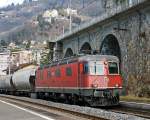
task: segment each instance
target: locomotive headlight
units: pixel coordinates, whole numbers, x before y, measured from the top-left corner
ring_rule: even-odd
[[[119,87],[118,83],[117,85],[116,83],[115,87]]]
[[[109,63],[106,61],[104,61],[104,65],[107,65]]]
[[[109,81],[109,78],[108,77],[104,77],[105,82],[106,81]]]
[[[98,86],[98,84],[92,84],[92,87],[97,88]]]

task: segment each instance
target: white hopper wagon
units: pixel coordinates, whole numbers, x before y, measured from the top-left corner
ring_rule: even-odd
[[[36,68],[29,68],[27,69],[22,69],[14,73],[12,77],[12,81],[14,86],[17,92],[18,91],[30,91],[34,89],[35,83],[35,76]]]

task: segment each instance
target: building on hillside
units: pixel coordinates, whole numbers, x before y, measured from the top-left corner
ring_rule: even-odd
[[[43,56],[45,56],[45,53],[47,53],[47,42],[46,41],[43,41],[43,43],[40,43],[33,46],[33,45],[31,45],[31,51],[32,51],[33,61],[36,62],[39,66],[42,58],[43,59]],[[44,55],[43,55],[44,54]]]
[[[16,44],[11,42],[8,47],[10,49],[15,49],[16,48]]]
[[[43,17],[45,18],[50,17],[54,17],[52,18],[57,17],[58,17],[58,11],[55,9],[51,10],[48,10],[44,12]]]
[[[71,15],[77,15],[78,13],[76,12],[78,11],[70,8],[68,8],[63,11],[66,12],[68,16]]]
[[[47,41],[43,41],[43,45],[47,46]]]
[[[9,45],[10,48],[14,49],[16,46],[16,44],[11,42]]]
[[[9,67],[10,63],[10,53],[8,52],[2,52],[4,53],[0,53],[0,75],[6,75],[6,72],[3,70],[5,70]]]
[[[29,50],[30,51],[26,50],[20,50],[22,51],[10,52],[12,53],[8,52],[4,52],[0,53],[0,75],[5,75],[9,73],[9,65],[10,67],[10,72],[12,73],[16,70],[22,65],[34,63],[35,62],[34,59],[35,59],[33,55],[33,52]],[[39,57],[39,53],[37,53],[37,58]],[[40,61],[41,57],[40,57],[38,61]]]
[[[41,55],[41,54],[43,50],[37,49],[32,49],[32,52],[33,60],[36,64],[40,65]]]
[[[19,66],[20,56],[20,51],[16,51],[18,52],[12,52],[11,55],[11,59],[12,63],[10,63],[14,66]]]
[[[45,61],[49,61],[47,57],[48,57],[49,51],[49,49],[46,49],[42,51],[40,55],[41,56],[40,63],[41,64],[45,63]]]
[[[57,18],[59,15],[57,10],[53,9],[54,10],[48,10],[44,12],[43,17],[45,20],[46,21],[50,23],[52,22],[52,18]]]
[[[33,61],[32,51],[24,50],[22,51],[20,51],[19,55],[20,53],[19,58],[19,64],[32,63]]]
[[[24,40],[23,43],[25,45],[29,42],[26,40]]]
[[[36,41],[32,40],[31,41],[31,45],[33,45],[33,47],[36,43]]]
[[[28,50],[23,50],[19,51],[13,52],[11,54],[11,59],[12,63],[11,64],[15,66],[18,66],[22,64],[31,63],[33,62],[33,58],[32,51]]]

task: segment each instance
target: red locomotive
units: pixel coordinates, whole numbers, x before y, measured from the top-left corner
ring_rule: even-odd
[[[108,55],[85,55],[87,56],[82,56],[74,58],[66,59],[59,61],[53,63],[49,65],[44,67],[40,67],[36,72],[35,88],[35,92],[40,96],[41,95],[45,95],[60,98],[62,97],[66,100],[76,102],[81,100],[85,102],[91,106],[108,106],[117,105],[119,102],[119,91],[121,90],[122,86],[122,79],[119,73],[119,61],[117,57]]]
[[[67,102],[76,103],[81,103],[81,101],[91,106],[108,106],[117,105],[119,102],[119,92],[122,87],[122,79],[119,73],[119,61],[117,57],[108,55],[85,55],[87,56],[74,57],[53,62],[53,63],[44,67],[37,68],[33,67],[28,68],[17,71],[12,75],[6,76],[0,76],[0,93],[25,95],[29,94],[33,97],[37,97],[41,98],[45,97],[49,98],[53,98],[57,100],[62,100]]]

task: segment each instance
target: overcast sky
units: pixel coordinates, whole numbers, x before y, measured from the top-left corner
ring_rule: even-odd
[[[17,3],[21,4],[24,0],[0,0],[0,7],[3,7],[8,5],[12,3],[18,4]]]

